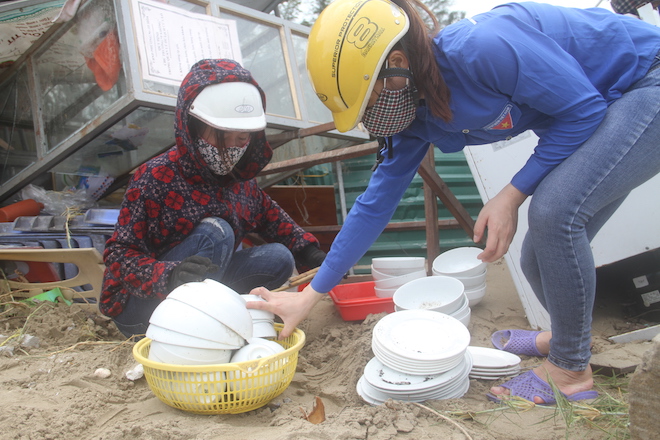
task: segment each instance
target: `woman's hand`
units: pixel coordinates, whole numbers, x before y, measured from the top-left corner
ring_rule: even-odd
[[[287,338],[291,335],[299,323],[307,317],[313,308],[325,295],[312,289],[310,284],[302,292],[274,292],[262,287],[253,289],[250,294],[262,296],[261,297],[267,301],[247,301],[247,309],[254,309],[265,310],[275,314],[281,318],[284,324],[283,328],[279,335],[280,340]]]
[[[483,238],[487,228],[488,234],[485,250],[476,257],[485,262],[493,262],[500,258],[507,252],[515,234],[517,228],[518,214],[518,209],[528,196],[509,184],[498,193],[498,194],[485,204],[478,217],[474,227],[474,242],[478,244]]]

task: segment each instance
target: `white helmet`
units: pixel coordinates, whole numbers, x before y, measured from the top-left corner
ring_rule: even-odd
[[[264,130],[266,126],[266,119],[260,92],[253,84],[242,82],[227,82],[225,83],[213,84],[205,87],[195,99],[190,108],[190,114],[207,124],[218,129],[228,131],[242,131],[251,132]]]

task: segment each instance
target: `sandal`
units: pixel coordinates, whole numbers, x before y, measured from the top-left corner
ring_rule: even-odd
[[[550,385],[538,377],[534,371],[530,370],[504,383],[501,386],[510,390],[510,395],[497,395],[489,393],[486,394],[489,400],[499,403],[512,397],[518,397],[534,403],[534,397],[538,396],[544,400],[544,403],[538,405],[550,405],[556,403],[554,391]],[[578,392],[571,395],[560,394],[565,398],[570,401],[593,399],[598,398],[598,392],[593,390]]]
[[[491,337],[491,341],[494,347],[517,355],[540,356],[547,356],[540,353],[536,346],[536,337],[542,331],[521,330],[513,329],[511,330],[503,330],[493,333]]]

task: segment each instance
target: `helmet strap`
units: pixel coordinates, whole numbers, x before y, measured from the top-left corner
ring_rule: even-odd
[[[378,137],[377,139],[379,146],[377,153],[376,161],[374,165],[372,166],[371,171],[374,172],[383,161],[385,156],[384,156],[383,152],[387,152],[388,159],[392,159],[393,157],[392,140],[392,136],[388,136],[387,138],[383,137]]]
[[[391,67],[386,67],[380,71],[378,75],[377,79],[381,79],[393,77],[404,77],[410,80],[413,80],[413,75],[410,69],[404,68]]]

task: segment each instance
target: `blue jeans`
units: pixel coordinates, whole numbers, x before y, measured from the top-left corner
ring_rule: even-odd
[[[235,237],[231,226],[223,219],[212,217],[203,220],[181,243],[158,258],[162,261],[180,261],[192,255],[208,257],[219,268],[215,272],[208,274],[207,278],[211,278],[224,284],[241,294],[247,293],[254,288],[262,286],[272,289],[282,286],[292,274],[294,267],[294,259],[289,249],[280,243],[270,243],[250,248],[234,251]],[[146,333],[150,316],[161,301],[160,299],[146,299],[130,296],[121,314],[113,318],[118,329],[127,337]]]
[[[543,180],[531,198],[528,215],[529,229],[523,243],[521,258],[521,268],[539,300],[550,314],[552,334],[548,360],[558,367],[573,371],[585,371],[590,360],[591,324],[596,288],[596,272],[590,242],[631,191],[660,172],[660,68],[650,71],[620,98],[609,106],[605,118],[593,136]]]

